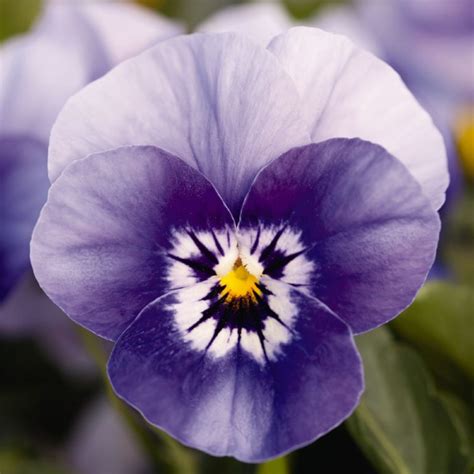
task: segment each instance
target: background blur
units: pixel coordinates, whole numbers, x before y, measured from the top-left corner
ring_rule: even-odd
[[[291,24],[319,26],[347,35],[394,66],[443,132],[448,149],[451,181],[447,202],[442,210],[443,229],[438,258],[429,279],[412,306],[390,325],[356,339],[364,359],[367,390],[358,409],[348,421],[312,445],[263,466],[246,465],[230,459],[216,459],[184,448],[146,425],[133,411],[118,401],[110,391],[104,373],[108,347],[70,322],[61,312],[52,310],[49,319],[33,326],[22,321],[20,330],[12,329],[21,317],[14,310],[18,302],[0,310],[0,474],[64,474],[229,473],[283,474],[290,473],[321,473],[466,474],[474,472],[474,71],[474,0],[371,0],[352,2],[341,0],[287,0],[283,2],[273,1]],[[143,7],[181,22],[188,31],[228,5],[245,2],[226,0],[137,0]],[[0,0],[0,46],[15,36],[29,31],[42,9],[42,0]],[[28,320],[35,319],[43,301],[22,297],[21,306]],[[34,286],[34,281],[21,284]]]

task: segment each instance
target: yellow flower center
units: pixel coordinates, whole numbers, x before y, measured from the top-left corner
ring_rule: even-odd
[[[255,301],[257,296],[261,296],[262,292],[258,287],[258,278],[251,274],[242,263],[241,259],[238,258],[235,263],[232,270],[220,279],[220,281],[222,288],[221,296],[226,296],[226,301],[231,301],[237,299],[245,299]]]

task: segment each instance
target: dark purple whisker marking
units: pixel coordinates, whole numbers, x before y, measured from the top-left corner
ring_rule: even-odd
[[[217,249],[221,256],[224,256],[224,251],[213,229],[211,229],[211,234],[212,236]]]
[[[188,333],[189,332],[215,315],[223,305],[224,302],[227,296],[227,293],[220,298],[209,306],[206,310],[203,311],[201,318],[187,329]]]
[[[188,235],[190,236],[196,246],[204,257],[208,259],[213,265],[215,265],[219,262],[217,258],[212,251],[211,251],[203,244],[192,230],[187,230]]]
[[[274,251],[281,236],[288,226],[289,225],[285,225],[277,232],[270,243],[263,250],[259,258],[259,261],[262,262],[268,259]]]
[[[309,249],[303,249],[303,250],[287,255],[283,255],[279,256],[272,261],[269,265],[264,268],[264,273],[268,273],[270,274],[277,271],[281,270],[285,267],[292,261],[307,251]]]
[[[210,276],[216,275],[215,274],[214,270],[210,267],[200,262],[192,260],[193,259],[179,257],[170,253],[167,253],[168,257],[186,265],[196,271],[204,273]]]
[[[264,314],[269,317],[270,317],[275,320],[292,333],[293,333],[293,331],[279,316],[276,312],[271,309],[267,301],[259,295],[257,293],[255,296],[260,307],[264,310]],[[270,292],[268,292],[268,294],[273,294]]]
[[[261,230],[260,224],[257,229],[257,232],[254,243],[253,244],[250,251],[251,254],[254,254],[258,246],[260,240]]]

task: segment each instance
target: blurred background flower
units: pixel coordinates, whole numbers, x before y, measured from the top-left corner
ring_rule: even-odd
[[[261,2],[222,0],[138,0],[135,5],[120,1],[59,0],[47,3],[40,0],[0,0],[0,294],[0,352],[3,362],[0,374],[0,473],[97,473],[138,472],[301,473],[325,472],[438,474],[471,473],[474,465],[474,357],[472,344],[474,323],[474,8],[472,0],[293,0]],[[320,27],[349,36],[355,42],[392,64],[443,132],[448,151],[451,179],[448,200],[443,209],[443,232],[437,269],[411,307],[388,327],[356,339],[364,359],[367,389],[361,404],[349,421],[317,442],[286,457],[261,466],[246,465],[233,460],[212,458],[182,449],[151,429],[111,395],[105,402],[101,373],[107,350],[91,336],[80,331],[42,294],[29,269],[28,250],[29,236],[47,192],[46,155],[50,128],[67,97],[104,73],[121,60],[159,40],[187,30],[240,30],[259,42],[268,42],[274,35],[296,24]]]

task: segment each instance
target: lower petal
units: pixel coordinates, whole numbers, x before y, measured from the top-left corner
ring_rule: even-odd
[[[150,304],[121,336],[113,351],[108,369],[114,389],[126,401],[138,409],[148,421],[165,430],[185,444],[219,456],[230,455],[247,462],[256,462],[277,456],[313,441],[343,421],[355,408],[363,387],[361,364],[349,328],[321,303],[294,290],[289,286],[270,279],[262,279],[273,293],[267,302],[280,319],[268,317],[261,320],[263,339],[249,326],[240,328],[229,320],[223,325],[224,312],[219,312],[212,318],[199,322],[210,303],[206,297],[212,285],[211,281],[169,294]]]

